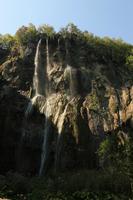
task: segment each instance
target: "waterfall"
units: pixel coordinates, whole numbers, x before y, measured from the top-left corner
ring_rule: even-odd
[[[31,113],[32,115],[33,107],[35,104],[38,97],[39,96],[41,95],[36,95],[38,96],[34,96],[28,104],[27,108],[25,112],[25,118],[26,120]]]
[[[78,79],[77,74],[77,69],[75,67],[71,66],[70,67],[71,60],[71,56],[69,52],[69,47],[70,49],[69,45],[68,40],[65,40],[65,49],[66,53],[65,57],[66,67],[65,71],[69,77],[69,90],[71,98],[77,95],[78,93],[78,82],[77,77]]]
[[[38,43],[35,57],[35,63],[34,61],[35,67],[33,82],[33,86],[35,91],[35,96],[40,95],[45,95],[45,77],[46,79],[45,74],[46,74],[45,71],[44,62],[42,61],[41,48],[41,38]]]
[[[43,53],[42,49],[43,50],[42,48],[41,39],[40,39],[37,45],[34,63],[35,67],[33,81],[33,88],[34,94],[33,92],[33,97],[29,103],[25,112],[24,120],[23,125],[24,123],[24,127],[22,131],[22,136],[21,138],[19,151],[21,156],[22,151],[24,138],[26,137],[26,133],[25,128],[28,124],[28,119],[29,115],[31,115],[33,111],[33,106],[38,105],[40,105],[40,102],[46,99],[45,105],[43,106],[42,110],[44,109],[43,113],[45,113],[44,131],[42,148],[40,165],[39,172],[40,177],[42,174],[46,172],[47,166],[47,161],[49,158],[49,154],[51,150],[50,148],[51,140],[52,133],[50,129],[51,128],[51,124],[49,118],[51,115],[51,107],[49,98],[50,94],[49,76],[50,68],[49,48],[48,38],[47,40],[46,38],[46,47]]]
[[[49,46],[48,37],[46,40],[46,54],[47,68],[47,75],[49,73],[50,69],[50,65],[49,52]]]
[[[60,39],[58,37],[58,45],[57,48],[59,52],[60,50]]]
[[[70,96],[73,97],[76,95],[77,95],[78,91],[77,85],[78,87],[77,78],[77,70],[76,69],[71,67],[72,66],[67,65],[66,70],[66,72],[69,76],[69,86]]]
[[[69,103],[67,103],[63,112],[60,116],[58,122],[57,126],[58,130],[58,134],[56,146],[56,150],[55,163],[55,170],[59,169],[58,168],[58,166],[60,158],[58,157],[60,157],[61,149],[61,136],[62,132],[65,119],[67,112],[67,110]]]
[[[45,120],[44,133],[42,149],[41,156],[41,160],[39,172],[39,176],[40,176],[44,173],[45,175],[47,161],[49,156],[50,150],[50,146],[49,148],[51,134],[50,131],[50,123],[49,118],[51,114],[51,108],[48,97],[49,97],[50,90],[49,79],[48,75],[50,71],[50,67],[49,52],[49,48],[48,39],[46,39],[46,74],[47,80],[45,90],[46,97],[45,114]]]
[[[62,132],[64,121],[66,116],[67,110],[69,103],[67,103],[67,105],[65,107],[64,111],[61,115],[57,126],[58,128],[58,134],[60,135]]]
[[[41,156],[41,160],[39,172],[39,176],[40,176],[44,173],[43,172],[45,173],[46,168],[45,166],[49,155],[50,149],[49,150],[50,135],[49,136],[50,132],[50,125],[49,118],[51,113],[51,109],[48,99],[46,101],[45,119],[44,133],[43,142]]]
[[[41,39],[40,39],[37,45],[36,53],[35,56],[35,60],[34,62],[35,68],[33,82],[34,92],[35,90],[35,96],[32,98],[28,104],[27,108],[26,109],[23,121],[23,126],[24,128],[22,130],[22,134],[20,144],[20,151],[22,151],[22,147],[24,138],[26,137],[25,129],[26,123],[27,125],[27,120],[28,116],[32,113],[34,103],[35,103],[37,98],[39,94],[43,94],[43,88],[42,90],[43,85],[41,84],[42,78],[39,78],[43,75],[41,74],[43,71],[43,66],[41,64]]]
[[[69,85],[70,84],[69,88],[70,86],[70,95],[73,96],[74,90],[75,89],[74,86],[74,81],[73,76],[72,67],[68,66],[67,66],[69,70],[69,75],[70,81]]]
[[[37,47],[35,57],[34,63],[35,67],[33,81],[34,96],[29,103],[26,110],[25,115],[26,120],[28,116],[28,115],[32,113],[33,107],[34,103],[35,105],[36,99],[39,97],[37,96],[45,95],[46,87],[46,74],[44,65],[42,60],[41,49],[41,39],[40,39],[37,45]]]

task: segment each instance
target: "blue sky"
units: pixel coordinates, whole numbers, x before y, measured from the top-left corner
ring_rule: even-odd
[[[14,34],[18,28],[24,25],[28,25],[28,23],[32,23],[36,25],[36,26],[44,24],[49,24],[53,26],[57,30],[62,27],[66,26],[69,22],[73,22],[76,25],[82,30],[87,30],[101,37],[108,36],[117,38],[121,38],[125,41],[133,44],[133,0],[0,0],[0,33],[3,34],[7,33]]]

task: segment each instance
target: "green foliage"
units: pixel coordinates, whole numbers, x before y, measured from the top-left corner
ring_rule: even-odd
[[[61,29],[59,33],[63,38],[71,38],[73,36],[78,36],[82,33],[81,32],[77,27],[77,26],[72,23],[69,23],[66,27],[62,28]]]
[[[121,153],[120,146],[118,144],[118,139],[117,134],[115,135],[116,134],[112,135],[114,134],[107,136],[105,140],[102,141],[97,152],[99,157],[99,161],[101,162],[103,169],[106,165],[106,169],[109,165],[114,171],[115,168],[120,167],[118,163],[119,160],[120,162],[119,153],[120,151]]]
[[[108,162],[109,165],[106,164],[106,168],[109,166],[112,171],[113,173],[119,169],[120,177],[122,175],[126,176],[130,184],[130,188],[133,195],[133,139],[132,134],[131,134],[124,136],[125,133],[121,131],[119,131],[114,135],[108,136],[101,144],[98,151],[99,159],[103,161],[101,163]],[[122,142],[120,142],[120,141],[122,137]],[[130,134],[130,129],[128,131]],[[117,183],[118,185],[118,182]]]
[[[6,35],[0,35],[0,64],[4,62],[8,56],[11,56],[11,53],[13,49],[16,45],[16,41],[15,37],[8,34],[4,34]]]
[[[99,106],[99,102],[98,97],[96,93],[97,92],[92,92],[92,94],[88,97],[89,103],[89,109],[93,110],[98,111],[100,107]]]
[[[130,54],[127,58],[126,63],[128,67],[129,70],[132,71],[133,71],[133,49],[132,49]]]
[[[62,28],[58,33],[56,33],[53,27],[46,24],[45,24],[41,26],[37,29],[36,28],[33,24],[29,24],[28,26],[23,26],[17,30],[15,36],[7,35],[9,34],[5,35],[4,36],[0,35],[0,47],[5,48],[10,50],[15,47],[16,48],[17,48],[20,53],[26,49],[26,47],[30,47],[34,46],[35,47],[39,38],[44,38],[49,37],[53,42],[54,44],[54,39],[56,38],[60,38],[60,40],[66,40],[68,51],[70,55],[73,65],[79,65],[84,62],[85,63],[92,63],[96,62],[100,63],[105,64],[113,63],[115,67],[119,67],[128,66],[131,70],[133,63],[133,58],[132,49],[133,49],[132,45],[125,43],[120,39],[112,39],[107,37],[103,38],[98,37],[87,31],[82,32],[82,31],[77,28],[77,26],[72,23],[69,23],[66,27]]]
[[[130,67],[133,68],[133,55],[131,55],[127,57],[127,65],[128,63]]]
[[[53,27],[49,25],[45,24],[40,26],[39,25],[38,31],[41,35],[41,37],[45,36],[43,37],[48,37],[53,38],[55,34],[55,31]]]
[[[110,142],[108,138],[106,138],[100,145],[99,149],[98,150],[98,154],[101,159],[104,159],[106,155],[108,155],[110,152]]]
[[[9,34],[4,34],[6,35],[0,35],[0,47],[3,49],[11,49],[12,47],[15,43],[16,42],[14,37]]]
[[[124,43],[122,40],[118,39],[116,39],[118,40],[105,37],[107,38],[102,38],[95,36],[92,34],[86,32],[85,31],[84,36],[87,42],[90,47],[91,52],[93,52],[93,53],[97,59],[97,60],[102,62],[103,63],[108,63],[106,62],[114,63],[117,67],[117,65],[124,64],[126,63],[126,59],[127,57],[130,53],[131,49],[131,45]]]
[[[24,26],[23,26],[20,28],[18,30],[15,35],[15,37],[20,45],[23,46],[28,45],[28,44],[36,42],[37,36],[37,32],[36,28],[33,24],[29,24],[29,25],[28,27]]]
[[[117,134],[114,134],[107,136],[105,140],[103,140],[103,143],[102,141],[97,152],[100,160],[102,160],[103,165],[103,167],[105,162],[107,168],[108,164],[109,165],[113,168],[111,169],[118,168],[119,168],[119,171],[122,165],[121,164],[121,160],[123,163],[122,159],[123,149],[125,149],[125,146],[123,146],[119,145],[119,141],[118,136]]]
[[[104,170],[94,171],[83,171],[61,175],[47,180],[46,179],[30,180],[18,174],[8,174],[5,179],[0,178],[0,197],[8,197],[14,199],[27,199],[31,200],[46,199],[56,199],[68,200],[79,199],[104,199],[128,199],[124,196],[129,196],[130,192],[130,186],[133,194],[133,140],[130,136],[123,146],[118,143],[118,132],[107,137],[101,144],[98,151],[99,158],[103,163],[107,163],[108,168],[104,166]],[[129,71],[133,69],[133,46],[125,43],[119,39],[101,38],[93,35],[93,34],[86,31],[83,32],[78,29],[74,24],[70,23],[66,27],[61,29],[59,33],[55,34],[54,28],[48,25],[43,25],[38,28],[31,24],[28,26],[22,26],[16,33],[14,37],[8,34],[4,35],[0,35],[0,57],[5,59],[5,57],[16,51],[21,51],[21,48],[25,49],[32,44],[36,47],[36,44],[40,37],[46,39],[48,36],[53,42],[57,36],[64,41],[66,39],[68,51],[72,58],[70,60],[74,59],[73,62],[76,65],[82,63],[93,63],[95,62],[107,64],[111,63],[116,67],[128,67]],[[99,101],[95,91],[89,96],[89,103],[90,109],[97,111],[99,110]],[[114,195],[124,191],[124,193],[122,197]],[[65,49],[65,41],[63,49],[61,45],[60,45],[63,50]]]
[[[71,172],[67,174],[60,174],[57,176],[46,178],[40,178],[36,177],[32,178],[26,178],[18,174],[14,174],[9,173],[6,177],[6,183],[1,184],[0,191],[0,197],[6,197],[13,200],[39,200],[37,199],[46,200],[87,200],[85,199],[92,200],[107,200],[112,199],[121,200],[127,200],[128,197],[130,197],[129,183],[126,177],[122,175],[118,172],[114,174],[108,172],[102,171],[82,170],[77,172]]]

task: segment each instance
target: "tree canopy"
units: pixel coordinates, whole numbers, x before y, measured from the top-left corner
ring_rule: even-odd
[[[13,48],[17,46],[17,48],[21,47],[21,49],[25,49],[29,46],[36,46],[36,45],[40,38],[44,38],[42,39],[48,38],[51,40],[53,40],[59,37],[63,40],[68,40],[70,45],[69,46],[74,48],[70,48],[70,51],[77,52],[77,48],[81,48],[81,55],[87,53],[91,57],[90,61],[95,62],[107,63],[110,62],[114,63],[116,66],[119,65],[130,65],[130,68],[132,68],[133,62],[133,46],[127,43],[126,43],[120,39],[114,39],[107,37],[101,38],[87,31],[82,31],[77,28],[77,26],[72,23],[70,23],[65,27],[61,28],[59,32],[56,32],[53,27],[47,24],[42,25],[37,28],[32,24],[31,23],[27,26],[23,26],[19,28],[14,36],[12,36],[8,34],[4,35],[0,35],[0,48],[4,50],[5,49],[9,51]]]

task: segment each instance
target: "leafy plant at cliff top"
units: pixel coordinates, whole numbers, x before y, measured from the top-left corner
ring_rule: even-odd
[[[108,62],[114,63],[117,67],[117,65],[124,64],[126,63],[126,59],[127,57],[130,53],[131,49],[131,45],[127,44],[120,39],[112,39],[107,37],[103,38],[98,37],[91,34],[86,32],[88,31],[84,32],[84,37],[88,44],[88,48],[89,46],[91,50],[91,53],[92,51],[95,58],[95,61],[99,61],[103,63],[110,63]]]
[[[15,39],[16,38],[18,42],[21,46],[25,46],[30,44],[36,42],[37,36],[37,32],[36,28],[33,24],[29,24],[29,25],[28,27],[24,26],[23,26],[17,30],[17,31],[15,35]]]
[[[6,35],[0,35],[0,46],[1,48],[6,50],[10,50],[15,43],[16,41],[14,37],[9,34],[4,34]]]
[[[128,67],[128,68],[131,72],[133,69],[133,50],[132,48],[131,53],[127,58],[126,63]]]
[[[81,35],[81,31],[77,28],[77,26],[72,23],[69,23],[66,27],[62,28],[61,29],[59,32],[60,35],[64,38],[71,38],[73,36],[77,36]]]
[[[0,35],[0,64],[4,62],[7,58],[8,56],[11,57],[12,55],[13,50],[16,45],[16,41],[15,37],[10,35],[11,34],[7,34],[3,35]]]
[[[42,36],[46,37],[50,37],[50,38],[54,37],[55,33],[55,31],[53,27],[47,24],[46,24],[39,26],[38,31],[41,35],[42,38]]]
[[[62,28],[58,33],[55,33],[55,31],[53,27],[46,24],[45,24],[41,26],[37,29],[33,24],[29,24],[28,26],[23,26],[19,28],[14,36],[7,35],[3,36],[0,35],[0,47],[2,44],[3,48],[7,48],[9,49],[16,45],[18,49],[19,48],[24,50],[28,47],[35,48],[40,37],[43,38],[48,37],[52,39],[58,38],[59,37],[64,40],[64,39],[68,41],[70,47],[69,49],[69,53],[74,60],[75,57],[74,63],[77,67],[77,63],[81,63],[85,62],[87,64],[91,62],[92,63],[96,62],[104,64],[113,63],[115,67],[119,66],[120,67],[126,66],[126,63],[131,69],[132,67],[132,59],[133,61],[132,55],[133,57],[132,52],[133,46],[124,42],[120,39],[112,39],[107,37],[103,38],[98,37],[87,31],[82,31],[77,28],[77,26],[72,23],[69,23],[66,27]]]

